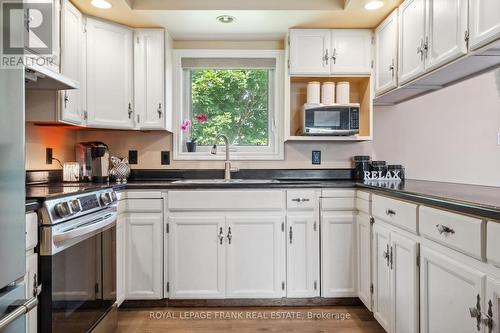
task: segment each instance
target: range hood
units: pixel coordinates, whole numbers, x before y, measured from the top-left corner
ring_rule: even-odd
[[[69,78],[61,74],[52,71],[42,66],[33,64],[25,66],[25,85],[26,89],[54,90],[60,90],[79,89],[80,83]]]

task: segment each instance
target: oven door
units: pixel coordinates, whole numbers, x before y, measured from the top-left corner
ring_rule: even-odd
[[[109,228],[82,240],[75,244],[55,254],[40,257],[40,276],[44,287],[40,299],[41,332],[57,333],[81,333],[89,331],[104,317],[116,301],[116,272],[115,268],[116,252],[116,229],[114,225]]]
[[[305,134],[318,134],[325,133],[325,134],[351,130],[350,129],[350,112],[349,107],[321,106],[323,107],[309,108],[304,110],[305,114],[304,120]]]

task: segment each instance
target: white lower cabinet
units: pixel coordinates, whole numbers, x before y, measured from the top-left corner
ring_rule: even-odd
[[[236,217],[231,216],[227,217],[227,230],[226,239],[227,243],[226,258],[226,298],[279,298],[285,295],[285,248],[283,242],[283,235],[282,226],[283,220],[281,216],[242,216]]]
[[[380,225],[380,223],[375,223],[373,227],[372,259],[373,279],[373,306],[372,310],[375,318],[387,332],[390,332],[391,324],[391,285],[390,281],[391,275],[389,268],[390,238],[390,230]]]
[[[443,332],[468,333],[480,331],[480,326],[478,331],[476,318],[471,318],[470,309],[476,307],[478,303],[482,307],[486,279],[486,275],[473,267],[454,260],[444,253],[422,246],[421,250],[420,291],[421,333]]]
[[[226,246],[225,242],[226,228],[224,216],[209,216],[184,214],[180,217],[169,217],[169,262],[169,299],[188,299],[205,298],[212,299],[225,297],[225,258]]]
[[[116,291],[117,305],[120,306],[126,298],[126,253],[125,249],[126,235],[126,223],[125,216],[121,214],[117,216],[116,235],[116,273],[117,271]]]
[[[316,297],[320,295],[319,286],[320,288],[320,265],[319,242],[319,229],[314,211],[287,215],[286,225],[287,273],[287,297],[293,298],[308,297]]]
[[[321,243],[322,255],[321,259],[322,267],[322,272],[321,295],[324,297],[357,297],[356,282],[356,246],[355,215],[351,212],[321,212],[321,230],[322,234]]]
[[[500,333],[500,309],[500,280],[489,278],[487,280],[486,293],[485,304],[483,308],[483,313],[488,316],[486,317],[489,322],[486,322],[487,331],[485,332],[492,333]]]
[[[163,299],[163,214],[159,213],[129,213],[126,218],[127,229],[126,250],[127,263],[126,272],[126,299]]]
[[[357,218],[357,229],[356,231],[357,235],[356,239],[358,260],[357,258],[358,274],[358,282],[357,286],[358,292],[358,297],[370,311],[372,308],[372,296],[371,287],[372,283],[371,274],[371,218],[367,213],[360,212]]]

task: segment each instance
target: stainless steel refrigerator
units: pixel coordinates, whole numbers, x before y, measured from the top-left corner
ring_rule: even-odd
[[[24,75],[24,69],[10,69],[0,68],[0,216],[0,333],[13,332],[18,333],[25,332],[25,314],[37,304],[37,298],[25,299],[25,287],[22,281],[26,270],[25,255],[26,242],[25,237],[25,142],[24,99],[25,88]]]

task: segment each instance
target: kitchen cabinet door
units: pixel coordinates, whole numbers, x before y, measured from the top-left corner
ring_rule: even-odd
[[[165,41],[164,30],[158,29],[136,29],[134,32],[134,96],[136,119],[136,124],[139,129],[165,129],[166,124],[165,105]]]
[[[132,213],[127,215],[127,246],[126,256],[127,260],[126,289],[126,299],[163,299],[163,214],[153,213]]]
[[[370,217],[365,213],[360,213],[357,217],[357,231],[356,229],[357,237],[356,241],[357,243],[357,253],[358,257],[357,261],[358,273],[358,282],[357,284],[358,296],[368,309],[372,310],[372,298],[371,287],[372,283],[371,272],[371,230]]]
[[[226,268],[225,261],[226,244],[225,239],[226,231],[225,218],[221,216],[206,216],[186,213],[181,217],[169,217],[169,276],[169,299],[204,299],[225,298],[225,293]]]
[[[391,325],[391,280],[389,256],[390,254],[390,231],[376,222],[373,226],[372,261],[373,277],[373,284],[374,288],[373,297],[373,306],[372,310],[375,318],[386,331],[390,333]]]
[[[417,242],[409,238],[400,235],[392,231],[390,238],[391,243],[390,258],[391,277],[392,309],[392,333],[419,333],[419,298],[418,279],[419,277],[417,264],[418,246]]]
[[[87,97],[88,126],[93,127],[117,129],[130,129],[134,127],[133,74],[133,54],[132,43],[133,35],[132,30],[119,25],[90,18],[86,18],[86,41],[87,71],[86,75]]]
[[[331,74],[370,74],[372,70],[371,68],[372,54],[372,34],[371,30],[363,29],[335,29],[331,31],[331,59]]]
[[[317,222],[315,218],[314,212],[287,216],[286,234],[287,254],[287,297],[316,297],[320,295],[319,288],[320,257],[319,250],[319,234]]]
[[[496,0],[474,0],[470,2],[469,26],[470,30],[470,49],[473,50],[477,49],[487,44],[500,38],[500,1]]]
[[[398,10],[396,9],[379,25],[375,31],[375,90],[376,94],[380,94],[389,90],[397,87],[397,66],[398,44]]]
[[[227,250],[226,254],[227,298],[280,298],[285,296],[285,281],[286,271],[284,237],[282,226],[285,219],[281,216],[259,216],[250,215],[246,216],[227,216],[226,244]]]
[[[119,306],[124,302],[126,295],[126,278],[127,274],[126,267],[126,226],[127,221],[125,215],[121,214],[117,216],[116,235],[116,291],[117,305]]]
[[[492,333],[500,333],[500,281],[492,278],[488,277],[487,281],[486,292],[485,305],[481,304],[483,313],[491,318],[491,328],[485,332]]]
[[[322,276],[321,293],[322,297],[356,297],[357,293],[356,286],[357,282],[356,275],[356,245],[355,216],[351,214],[345,214],[327,213],[321,212],[321,223],[322,237],[321,241],[322,251]]]
[[[291,75],[298,74],[329,74],[331,69],[330,66],[330,47],[331,35],[330,30],[324,29],[296,29],[290,30],[289,39],[289,72]]]
[[[28,299],[34,296],[33,293],[35,286],[38,286],[38,280],[37,276],[38,272],[38,257],[37,253],[31,252],[27,252],[26,259],[26,274],[24,280],[26,288],[26,292],[25,296],[27,300]],[[26,318],[26,333],[37,333],[37,307],[31,311],[27,313]]]
[[[451,259],[446,255],[422,246],[421,250],[420,287],[420,312],[421,328],[420,332],[425,333],[443,332],[468,333],[477,331],[477,323],[475,318],[471,318],[470,309],[476,307],[477,302],[484,299],[484,291],[486,279],[485,274],[472,267],[467,266]]]
[[[61,10],[61,73],[66,76],[80,83],[80,89],[75,89],[62,91],[60,95],[60,120],[71,124],[80,125],[84,124],[85,120],[83,108],[82,96],[84,66],[83,61],[83,41],[84,37],[83,30],[83,17],[81,12],[67,0],[63,0]]]
[[[468,26],[467,16],[468,12],[468,0],[450,0],[446,1],[438,0],[427,0],[426,9],[426,24],[427,28],[426,37],[426,42],[427,48],[425,52],[425,66],[427,71],[441,66],[467,53],[466,37]]]
[[[425,6],[426,0],[405,0],[399,8],[399,51],[398,72],[399,84],[405,83],[415,78],[424,72],[425,42]]]

